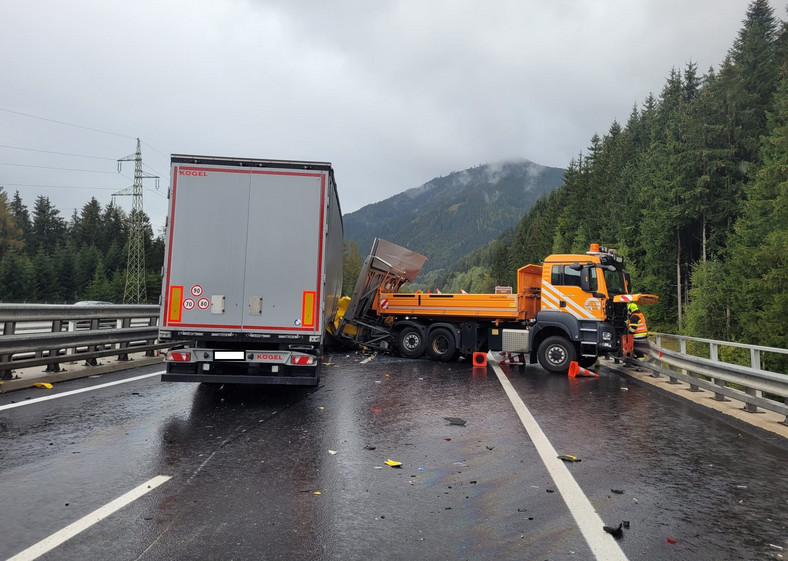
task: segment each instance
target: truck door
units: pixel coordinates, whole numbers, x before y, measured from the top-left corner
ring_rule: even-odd
[[[555,310],[570,313],[579,319],[589,319],[604,320],[603,299],[594,295],[598,288],[597,269],[593,266],[578,266],[578,264],[551,264],[549,272],[549,282],[543,278],[542,305],[542,310]],[[590,290],[586,291],[581,287],[584,283]]]
[[[249,199],[248,242],[245,270],[243,324],[245,328],[293,333],[319,331],[321,292],[323,208],[326,176],[319,172],[304,172],[285,170],[252,170]]]
[[[173,171],[173,183],[170,220],[169,261],[166,273],[166,325],[201,328],[238,329],[242,319],[240,302],[243,286],[243,276],[233,272],[243,271],[245,258],[249,192],[249,173],[233,173],[223,168],[192,166],[174,166]]]

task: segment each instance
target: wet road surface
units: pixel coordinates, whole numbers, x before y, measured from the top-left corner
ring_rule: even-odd
[[[44,559],[551,559],[595,559],[492,369],[379,356],[364,364],[362,354],[332,356],[319,388],[238,388],[160,383],[157,376],[0,412],[0,505],[5,519],[0,539],[0,559],[15,555],[159,474],[172,479],[40,557]],[[548,374],[534,366],[504,367],[508,378],[558,453],[578,455],[583,461],[566,465],[602,519],[613,526],[626,519],[630,525],[618,543],[629,560],[777,559],[788,535],[787,451],[600,367],[600,379],[571,379]],[[56,392],[157,371],[151,368],[56,385]],[[0,396],[0,405],[43,395],[33,390]],[[451,425],[444,417],[461,417],[466,425]],[[386,466],[387,459],[403,462],[399,469]]]

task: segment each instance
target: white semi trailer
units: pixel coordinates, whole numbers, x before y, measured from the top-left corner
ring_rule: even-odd
[[[317,385],[326,327],[334,318],[342,285],[343,222],[331,163],[250,159],[184,155],[171,155],[171,180],[161,301],[160,340],[173,342],[166,356],[165,381],[254,384]]]

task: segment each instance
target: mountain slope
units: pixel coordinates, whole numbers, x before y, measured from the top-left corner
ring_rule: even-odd
[[[380,237],[426,255],[429,259],[424,268],[425,272],[444,268],[453,264],[456,260],[495,239],[504,230],[514,225],[539,197],[561,185],[563,169],[542,166],[526,160],[519,160],[478,166],[439,178],[380,202],[366,206],[344,216],[345,239],[356,243],[362,258],[367,254],[375,237]]]

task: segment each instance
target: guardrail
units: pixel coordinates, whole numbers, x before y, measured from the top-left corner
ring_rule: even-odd
[[[0,304],[0,321],[3,331],[0,337],[0,379],[12,379],[12,369],[46,365],[47,371],[58,372],[60,364],[83,359],[90,365],[95,365],[97,357],[118,356],[120,360],[127,360],[129,352],[145,352],[151,357],[156,350],[170,345],[158,342],[158,329],[159,305],[88,305]]]
[[[759,407],[785,415],[784,424],[788,425],[788,375],[768,371],[761,369],[761,353],[766,352],[788,355],[788,350],[770,347],[720,341],[676,335],[656,333],[656,345],[652,344],[649,360],[645,361],[627,360],[629,364],[650,369],[655,377],[666,375],[671,383],[685,382],[690,385],[690,391],[697,391],[701,388],[714,393],[714,399],[720,401],[735,399],[744,403],[746,412],[757,413]],[[748,349],[751,357],[751,366],[744,366],[722,361],[719,356],[719,348],[727,346]],[[687,345],[689,341],[708,345],[710,358],[701,357],[687,353]],[[665,349],[662,343],[665,337],[679,340],[679,351]]]

